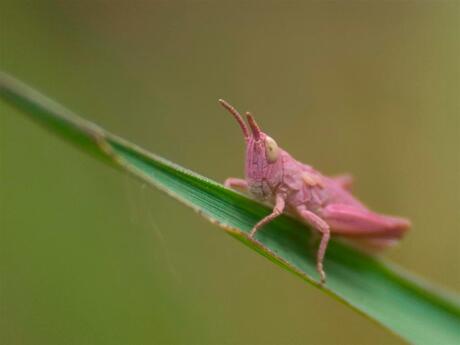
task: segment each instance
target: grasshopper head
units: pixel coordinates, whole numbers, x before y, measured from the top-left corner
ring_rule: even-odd
[[[245,176],[249,186],[249,190],[254,197],[261,200],[269,199],[273,196],[273,192],[282,180],[283,165],[281,157],[283,150],[279,148],[275,140],[262,131],[251,114],[246,112],[247,121],[249,125],[249,129],[242,117],[236,109],[223,100],[218,101],[234,116],[241,128],[247,145],[246,152]]]

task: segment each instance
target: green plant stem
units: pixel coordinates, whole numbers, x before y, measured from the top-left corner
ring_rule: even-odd
[[[309,245],[310,229],[296,220],[283,216],[268,225],[257,236],[257,241],[247,235],[254,224],[270,211],[267,207],[225,188],[221,185],[144,150],[106,131],[100,127],[78,116],[8,75],[0,72],[0,96],[5,100],[45,127],[106,163],[125,171],[161,190],[190,207],[254,250],[315,286],[329,295],[410,342],[422,344],[460,344],[460,307],[459,298],[435,288],[395,266],[374,257],[364,254],[335,241],[331,241],[325,263],[328,280],[326,286],[320,287],[315,269],[315,249]]]

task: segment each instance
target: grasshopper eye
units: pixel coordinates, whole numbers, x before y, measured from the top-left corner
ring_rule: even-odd
[[[267,160],[271,163],[275,163],[278,158],[279,152],[279,148],[275,140],[268,136],[266,136],[265,141],[265,147]]]

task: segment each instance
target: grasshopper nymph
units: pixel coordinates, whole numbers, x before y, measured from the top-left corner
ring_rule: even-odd
[[[282,214],[287,213],[295,216],[309,225],[320,233],[321,239],[317,253],[317,270],[320,276],[320,283],[324,284],[326,277],[323,267],[324,256],[331,235],[343,237],[363,247],[374,250],[386,248],[397,242],[410,227],[410,223],[407,219],[384,215],[373,212],[351,194],[352,177],[348,175],[329,177],[325,176],[310,166],[297,161],[288,153],[279,147],[275,140],[262,131],[250,113],[246,113],[249,128],[237,110],[229,104],[223,100],[218,100],[235,118],[242,130],[246,144],[245,179],[229,178],[225,181],[225,186],[247,192],[258,200],[270,203],[274,206],[272,213],[261,220],[253,227],[250,233],[251,238],[266,224]]]

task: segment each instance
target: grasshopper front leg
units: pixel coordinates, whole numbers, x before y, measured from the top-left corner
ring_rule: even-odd
[[[283,194],[277,194],[276,198],[276,202],[273,210],[272,213],[267,216],[257,223],[252,229],[249,235],[250,237],[254,237],[257,231],[262,227],[282,214],[284,210],[285,206],[285,195]]]
[[[246,192],[248,188],[248,184],[246,180],[237,178],[235,178],[229,177],[231,178],[227,178],[224,183],[224,186],[228,188],[241,191]]]

